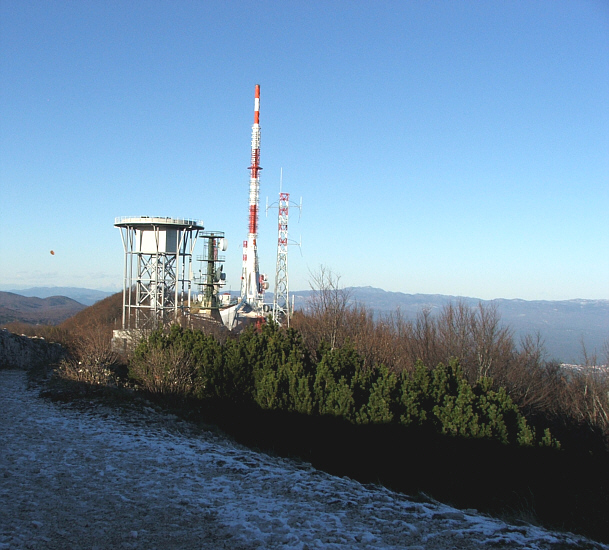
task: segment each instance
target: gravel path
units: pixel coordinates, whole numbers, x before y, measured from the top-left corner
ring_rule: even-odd
[[[210,432],[201,431],[177,418],[148,409],[129,412],[94,404],[88,410],[40,399],[36,390],[27,388],[26,375],[21,371],[0,371],[0,550],[28,548],[45,549],[242,549],[442,549],[513,548],[532,549],[609,548],[573,535],[549,532],[532,526],[513,526],[469,511],[463,512],[440,504],[416,502],[403,495],[320,472],[307,465],[250,451]]]

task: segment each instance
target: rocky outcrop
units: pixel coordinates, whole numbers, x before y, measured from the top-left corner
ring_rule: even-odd
[[[48,342],[43,338],[20,336],[12,333],[3,328],[0,332],[0,368],[28,369],[58,362],[66,355],[66,351],[60,344]]]

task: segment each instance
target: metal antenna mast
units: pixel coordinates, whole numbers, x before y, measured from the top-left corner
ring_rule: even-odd
[[[289,294],[288,259],[288,225],[290,201],[290,194],[282,191],[282,170],[281,168],[280,183],[280,189],[278,207],[278,239],[274,297],[273,304],[273,320],[279,324],[285,323],[289,328],[289,322],[292,312],[290,307]],[[300,209],[302,204],[298,205],[293,205]]]
[[[249,187],[249,204],[248,239],[243,244],[243,266],[241,292],[241,303],[249,305],[254,311],[261,313],[265,287],[267,285],[265,276],[260,274],[259,269],[257,246],[258,227],[259,191],[260,183],[259,179],[260,165],[260,126],[259,122],[260,100],[260,85],[255,85],[254,122],[252,127],[251,150],[250,178]]]

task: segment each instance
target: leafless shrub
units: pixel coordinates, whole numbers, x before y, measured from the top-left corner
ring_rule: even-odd
[[[400,309],[398,307],[395,311],[381,317],[379,323],[381,327],[382,336],[384,343],[383,347],[386,351],[385,358],[383,362],[386,366],[395,372],[399,372],[403,370],[409,371],[413,370],[417,360],[418,352],[418,347],[413,336],[414,332],[414,327],[411,321],[406,320]]]
[[[480,303],[473,318],[472,327],[472,334],[475,346],[477,373],[478,377],[491,376],[494,371],[505,367],[511,362],[514,349],[514,341],[512,332],[509,328],[501,325],[496,305],[484,306]]]
[[[462,301],[458,301],[456,304],[450,303],[443,308],[438,317],[437,324],[437,332],[438,346],[441,350],[441,358],[436,358],[443,362],[449,357],[458,357],[463,365],[471,366],[470,377],[477,377],[479,369],[475,367],[476,361],[476,340],[475,333],[480,332],[474,311]]]
[[[587,367],[594,367],[598,365],[598,357],[595,349],[592,353],[589,352],[582,334],[580,341],[581,349],[582,351],[583,365]]]
[[[112,333],[106,326],[96,323],[82,330],[80,334],[77,334],[73,345],[77,356],[81,362],[85,362],[88,364],[113,366],[119,357],[112,349],[111,343]]]
[[[500,318],[495,304],[487,305],[480,303],[477,308],[471,308],[462,301],[446,305],[435,319],[426,319],[424,323],[417,321],[426,329],[423,335],[420,330],[415,333],[415,338],[425,340],[425,349],[435,363],[448,361],[452,356],[458,358],[468,379],[472,382],[481,377],[493,377],[498,373],[507,369],[513,361],[515,349],[513,335],[509,328],[501,325]]]
[[[516,353],[513,336],[510,329],[501,325],[496,305],[486,306],[481,304],[473,309],[461,301],[449,304],[437,315],[433,315],[431,309],[423,309],[417,316],[414,322],[406,321],[399,310],[375,321],[372,311],[364,306],[350,302],[350,292],[339,286],[340,278],[323,266],[312,276],[311,285],[313,293],[307,305],[307,309],[294,317],[292,327],[299,329],[313,352],[323,340],[332,348],[343,345],[347,339],[351,341],[364,360],[364,365],[383,364],[394,371],[409,370],[420,360],[427,365],[434,366],[441,362],[446,363],[453,357],[458,357],[469,380],[473,382],[482,376],[491,376],[507,372],[519,357]]]
[[[604,365],[600,365],[600,361],[596,351],[589,353],[582,338],[582,352],[583,364],[571,368],[563,366],[560,370],[560,387],[556,404],[557,412],[564,417],[568,417],[592,430],[599,430],[604,434],[606,443],[609,449],[609,374],[607,370],[609,363],[609,339],[605,341],[602,350]]]
[[[587,368],[563,372],[561,379],[562,385],[558,405],[562,414],[567,415],[583,425],[587,426],[591,429],[598,429],[602,431],[609,443],[609,377],[605,372]]]
[[[410,352],[411,358],[415,361],[420,360],[429,367],[435,366],[439,363],[444,361],[444,355],[441,351],[438,332],[438,323],[433,317],[430,309],[426,308],[418,313],[409,335],[410,342],[408,347]]]
[[[557,413],[556,400],[560,390],[560,369],[558,364],[545,361],[545,351],[541,337],[538,332],[536,335],[527,335],[521,339],[519,349],[514,351],[512,359],[494,370],[493,374],[496,384],[507,388],[512,399],[528,414],[545,412],[553,415]]]
[[[379,364],[383,364],[395,372],[400,363],[400,354],[399,349],[396,345],[396,339],[391,322],[383,318],[375,320],[371,309],[358,304],[352,307],[347,320],[348,336],[363,359],[364,368]]]
[[[190,395],[194,389],[195,372],[192,357],[182,349],[174,345],[166,349],[152,348],[145,356],[132,359],[130,367],[130,373],[144,389],[153,393],[181,395]]]
[[[97,322],[84,327],[73,333],[67,343],[71,357],[61,362],[57,371],[59,376],[63,378],[92,384],[107,385],[116,385],[116,376],[113,369],[117,362],[118,356],[111,348],[111,329],[101,323]]]
[[[72,359],[61,360],[57,372],[58,376],[63,379],[87,383],[93,385],[102,385],[107,386],[112,385],[116,385],[116,375],[107,365],[86,363]]]

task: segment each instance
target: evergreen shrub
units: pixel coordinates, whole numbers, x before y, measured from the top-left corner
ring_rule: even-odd
[[[220,344],[214,337],[175,325],[168,330],[157,330],[139,344],[134,353],[130,369],[130,376],[148,391],[163,393],[183,392],[186,396],[201,399],[218,399],[234,403],[254,405],[263,409],[322,416],[334,416],[355,424],[396,424],[415,427],[451,436],[492,439],[505,444],[559,446],[548,430],[539,438],[503,388],[495,389],[490,378],[482,377],[474,384],[469,383],[458,361],[454,358],[447,366],[441,363],[431,369],[419,361],[412,371],[392,372],[383,364],[364,367],[364,361],[349,341],[339,348],[332,348],[322,341],[313,359],[299,333],[292,329],[285,330],[270,321],[259,330],[251,326],[238,337]]]

